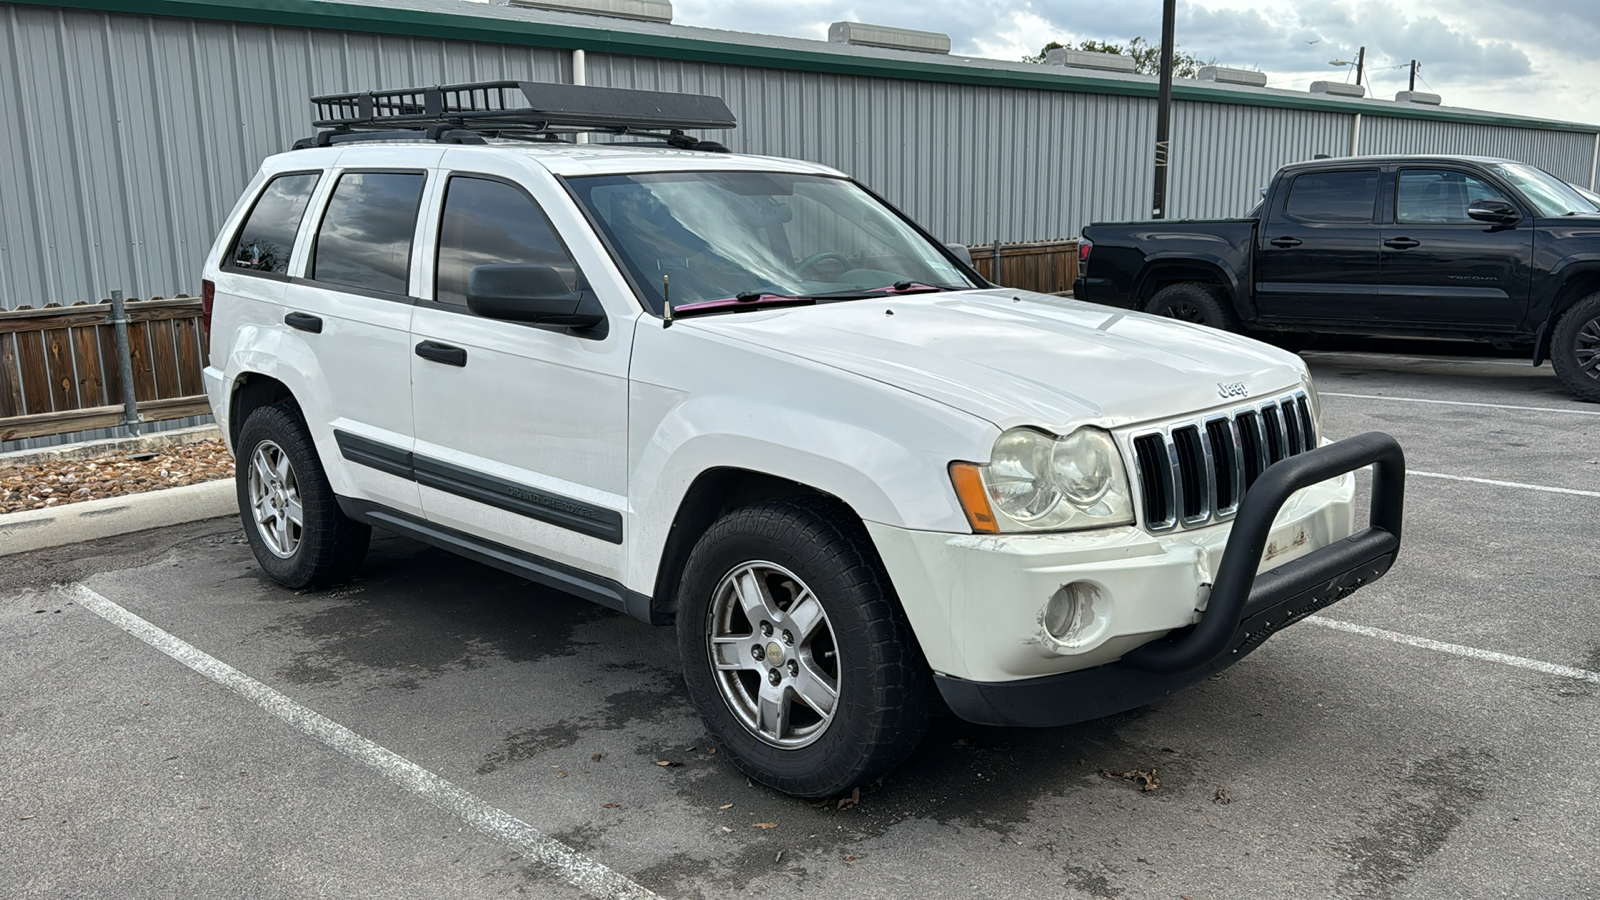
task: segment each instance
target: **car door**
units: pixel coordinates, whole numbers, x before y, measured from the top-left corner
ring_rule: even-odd
[[[321,391],[299,401],[323,453],[337,452],[345,464],[327,466],[334,489],[344,496],[420,516],[421,501],[407,461],[413,443],[410,380],[410,328],[414,277],[411,261],[428,168],[419,168],[419,149],[362,148],[357,166],[341,165],[330,172],[320,216],[300,277],[293,278],[284,298],[285,322],[313,353]],[[430,163],[439,157],[423,150],[420,159]]]
[[[1255,295],[1259,316],[1266,320],[1342,323],[1367,320],[1378,304],[1380,226],[1375,222],[1382,171],[1376,166],[1312,171],[1289,176],[1290,182],[1274,196],[1269,215],[1257,229]]]
[[[615,580],[623,574],[623,521],[627,508],[627,433],[628,367],[633,324],[621,297],[609,297],[607,325],[586,332],[477,317],[467,306],[466,287],[473,267],[492,264],[536,264],[553,267],[571,289],[586,286],[584,269],[604,265],[589,241],[564,242],[552,221],[552,211],[566,234],[587,234],[579,213],[551,175],[512,156],[468,152],[446,157],[431,215],[433,256],[427,300],[417,306],[412,328],[411,378],[416,440],[414,462],[425,515],[432,524],[482,538],[534,557],[534,565],[557,564]]]
[[[1524,224],[1499,225],[1475,221],[1466,215],[1469,204],[1480,199],[1496,199],[1521,207],[1511,194],[1483,177],[1461,169],[1436,166],[1402,166],[1397,170],[1393,223],[1384,226],[1380,263],[1384,320],[1449,328],[1458,326],[1511,330],[1523,320],[1529,300],[1534,229]]]

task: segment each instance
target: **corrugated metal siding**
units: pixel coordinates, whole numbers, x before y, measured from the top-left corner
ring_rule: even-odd
[[[1517,160],[1541,167],[1568,181],[1587,186],[1590,181],[1596,140],[1592,134],[1375,117],[1363,117],[1360,150],[1363,154],[1427,153],[1493,156]]]
[[[246,26],[0,5],[0,235],[0,308],[93,300],[120,288],[133,298],[198,292],[198,271],[217,229],[264,156],[281,151],[310,132],[308,96],[388,84],[405,85],[500,78],[569,80],[571,59],[566,52],[257,26]]]
[[[490,79],[571,80],[567,51],[40,8],[0,3],[0,308],[91,300],[122,288],[130,297],[196,293],[201,257],[261,159],[309,131],[310,94]],[[1147,217],[1152,184],[1155,103],[1151,98],[900,80],[589,53],[587,59],[590,84],[720,94],[741,118],[741,128],[720,138],[737,150],[818,160],[850,172],[946,240],[970,243],[1071,237],[1090,221]],[[1182,101],[1175,106],[1169,216],[1200,217],[1242,214],[1278,165],[1322,153],[1347,154],[1352,117],[1339,113]],[[1362,152],[1484,152],[1527,160],[1587,184],[1595,141],[1591,134],[1368,117],[1363,118]]]

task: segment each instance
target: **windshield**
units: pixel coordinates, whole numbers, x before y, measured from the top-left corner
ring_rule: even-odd
[[[977,287],[941,250],[883,204],[849,181],[821,176],[749,172],[680,172],[570,178],[569,182],[579,200],[619,254],[651,312],[661,314],[664,277],[669,279],[673,306],[755,294],[842,297],[908,283],[960,290]]]
[[[1534,167],[1520,164],[1497,164],[1489,166],[1490,170],[1515,186],[1541,216],[1588,215],[1600,213],[1600,209],[1566,183],[1545,171]]]

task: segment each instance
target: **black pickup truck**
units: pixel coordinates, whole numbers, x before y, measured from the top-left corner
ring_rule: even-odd
[[[1537,366],[1549,357],[1564,386],[1583,399],[1600,402],[1600,209],[1571,186],[1541,169],[1510,160],[1455,156],[1366,156],[1293,164],[1280,169],[1251,218],[1098,224],[1085,228],[1075,297],[1171,316],[1229,330],[1264,332],[1326,332],[1467,339],[1526,349]]]

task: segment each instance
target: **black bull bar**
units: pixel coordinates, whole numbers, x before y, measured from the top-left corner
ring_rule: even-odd
[[[1275,633],[1385,575],[1399,552],[1403,513],[1405,466],[1403,450],[1393,436],[1371,431],[1273,463],[1249,488],[1237,513],[1200,623],[1134,649],[1118,661],[1074,672],[1010,682],[979,683],[941,675],[934,676],[947,703],[961,718],[984,724],[1031,726],[1063,725],[1096,718],[1154,702],[1237,662]],[[1294,492],[1370,465],[1374,467],[1368,528],[1265,572],[1257,573],[1275,517]]]

